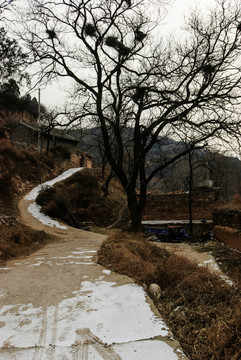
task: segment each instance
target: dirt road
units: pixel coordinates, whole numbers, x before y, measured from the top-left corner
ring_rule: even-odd
[[[96,264],[97,251],[105,236],[71,228],[61,229],[44,225],[37,219],[33,218],[27,209],[30,202],[23,199],[19,205],[22,221],[35,229],[42,230],[57,237],[57,241],[50,244],[28,257],[8,262],[6,268],[0,268],[0,360],[71,360],[143,360],[147,358],[151,360],[176,360],[185,358],[163,321],[156,312],[151,301],[145,294],[142,288],[136,285],[128,278],[111,272]]]

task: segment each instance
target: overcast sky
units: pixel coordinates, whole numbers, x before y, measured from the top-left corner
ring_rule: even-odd
[[[167,7],[167,14],[163,22],[163,27],[160,28],[164,31],[173,32],[178,35],[178,30],[182,25],[185,14],[188,14],[190,8],[194,8],[197,7],[203,11],[205,11],[205,8],[209,6],[214,6],[217,0],[172,0],[171,5]],[[41,90],[41,103],[47,107],[53,108],[64,104],[68,98],[67,90],[70,86],[69,81],[61,79],[62,80],[51,85],[46,88],[43,87]],[[34,96],[38,99],[38,90],[31,93],[32,98]]]

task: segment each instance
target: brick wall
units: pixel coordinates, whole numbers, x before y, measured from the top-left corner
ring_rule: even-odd
[[[152,195],[147,195],[147,203],[143,218],[143,220],[169,220],[171,219],[186,220],[189,218],[188,207],[188,193],[170,193],[166,194]],[[218,194],[218,189],[214,188],[199,188],[194,191],[193,196],[192,204],[193,210],[193,219],[199,220],[204,218],[208,220],[212,220],[212,213],[214,209]]]

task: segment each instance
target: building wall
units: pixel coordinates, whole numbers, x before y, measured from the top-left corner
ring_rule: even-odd
[[[228,246],[234,249],[241,251],[241,211],[237,210],[220,210],[213,213],[214,237],[219,241],[224,243]]]
[[[18,124],[10,133],[10,139],[13,141],[21,142],[27,145],[28,145],[32,144],[37,146],[37,132],[21,124]]]
[[[70,163],[74,166],[79,167],[80,165],[80,158],[79,156],[75,154],[71,154],[70,159]]]
[[[233,229],[233,228],[215,225],[213,231],[214,237],[219,241],[225,244],[231,248],[237,250],[241,251],[241,231],[237,229]]]
[[[67,139],[56,137],[53,138],[52,135],[49,139],[49,150],[50,150],[57,146],[61,146],[71,154],[75,154],[76,152],[77,143]],[[48,139],[47,136],[41,136],[41,140],[42,150],[46,150],[47,148]]]
[[[20,123],[18,125],[14,127],[10,134],[10,138],[12,141],[19,142],[26,146],[31,145],[29,144],[34,145],[37,149],[38,143],[38,136],[37,131],[29,128]],[[75,153],[76,153],[77,144],[78,143],[67,139],[57,137],[53,138],[52,135],[49,140],[49,150],[50,150],[57,146],[60,146],[67,150],[70,154]],[[41,137],[41,146],[43,153],[47,148],[47,142],[48,144],[47,136],[43,135]]]

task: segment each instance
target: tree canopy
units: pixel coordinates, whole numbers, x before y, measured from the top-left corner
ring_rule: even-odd
[[[31,63],[40,62],[39,80],[50,80],[57,76],[71,78],[75,84],[76,118],[81,122],[88,120],[98,124],[102,133],[106,155],[110,164],[126,192],[133,230],[138,231],[141,225],[141,219],[146,200],[147,185],[157,173],[189,152],[194,150],[196,146],[203,146],[210,138],[231,136],[238,137],[240,124],[238,114],[240,99],[241,70],[240,61],[241,39],[240,11],[239,4],[230,6],[229,1],[218,0],[215,8],[203,16],[194,12],[189,18],[185,29],[179,39],[166,39],[151,14],[163,10],[163,1],[133,0],[95,0],[43,1],[38,0],[29,2],[28,22],[22,21],[22,37],[32,54]],[[184,134],[190,145],[171,158],[159,162],[151,171],[146,160],[160,136],[180,137]],[[138,185],[139,194],[136,190]]]
[[[6,30],[2,27],[0,27],[0,81],[7,79],[14,76],[18,76],[20,78],[24,77],[24,76],[19,68],[23,65],[26,58],[26,55],[18,45],[16,40],[8,38]]]

